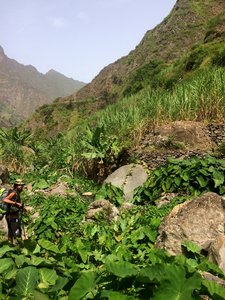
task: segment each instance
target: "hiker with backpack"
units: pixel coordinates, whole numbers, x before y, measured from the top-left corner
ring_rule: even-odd
[[[6,211],[5,215],[7,223],[8,229],[8,240],[12,242],[14,238],[21,238],[22,234],[21,221],[21,214],[20,212],[24,210],[23,205],[21,201],[20,194],[23,190],[25,184],[21,179],[17,179],[14,184],[13,189],[8,190],[7,196],[3,199],[3,203],[6,204]]]

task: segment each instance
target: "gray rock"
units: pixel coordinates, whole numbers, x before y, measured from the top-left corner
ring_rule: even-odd
[[[143,185],[146,181],[148,176],[146,170],[140,165],[134,164],[130,164],[121,167],[107,177],[104,183],[110,183],[113,185],[122,189],[124,193],[124,200],[128,200],[132,199],[134,190],[136,188]]]
[[[119,212],[117,208],[107,200],[103,199],[102,199],[92,202],[89,206],[85,217],[85,221],[94,221],[100,219],[98,218],[103,219],[107,221],[116,221],[118,218]]]
[[[212,192],[208,192],[199,197],[176,206],[170,213],[169,215],[165,217],[159,228],[159,235],[157,239],[156,246],[167,250],[170,254],[175,255],[182,253],[182,249],[181,245],[182,241],[191,241],[197,244],[204,249],[208,249],[211,243],[216,240],[217,237],[224,234],[225,214],[225,203],[224,198]]]
[[[219,235],[215,240],[210,246],[209,250],[208,259],[212,262],[218,265],[223,272],[225,273],[225,235]]]

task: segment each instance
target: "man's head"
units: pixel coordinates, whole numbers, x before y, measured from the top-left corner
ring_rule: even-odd
[[[14,188],[15,188],[20,191],[22,191],[23,188],[25,184],[22,180],[23,179],[16,179],[16,181],[14,183]]]

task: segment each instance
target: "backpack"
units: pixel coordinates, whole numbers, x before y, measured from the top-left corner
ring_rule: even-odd
[[[5,211],[6,212],[8,205],[4,202],[3,201],[8,194],[9,191],[7,189],[3,188],[1,189],[0,190],[0,210],[2,210],[4,215]]]

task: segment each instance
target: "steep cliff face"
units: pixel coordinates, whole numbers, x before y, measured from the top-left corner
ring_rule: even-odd
[[[168,63],[178,58],[183,54],[188,51],[194,46],[205,41],[206,35],[208,35],[210,30],[209,25],[209,20],[223,14],[225,7],[225,0],[178,0],[168,17],[164,19],[162,23],[155,27],[154,29],[147,32],[137,47],[126,56],[107,66],[97,75],[91,83],[87,85],[71,97],[78,100],[96,99],[108,102],[113,102],[118,100],[121,96],[124,88],[129,78],[130,74],[134,73],[138,68],[155,60]],[[222,24],[217,28],[220,32],[224,32]]]
[[[35,109],[44,104],[51,103],[55,98],[67,96],[76,91],[85,85],[85,83],[68,78],[61,74],[53,70],[52,70],[45,74],[40,73],[32,66],[25,66],[12,59],[11,59],[6,56],[2,47],[0,47],[0,102],[1,106],[0,113],[1,119],[5,121],[3,123],[8,125],[17,123],[18,121],[27,117],[36,110]]]

